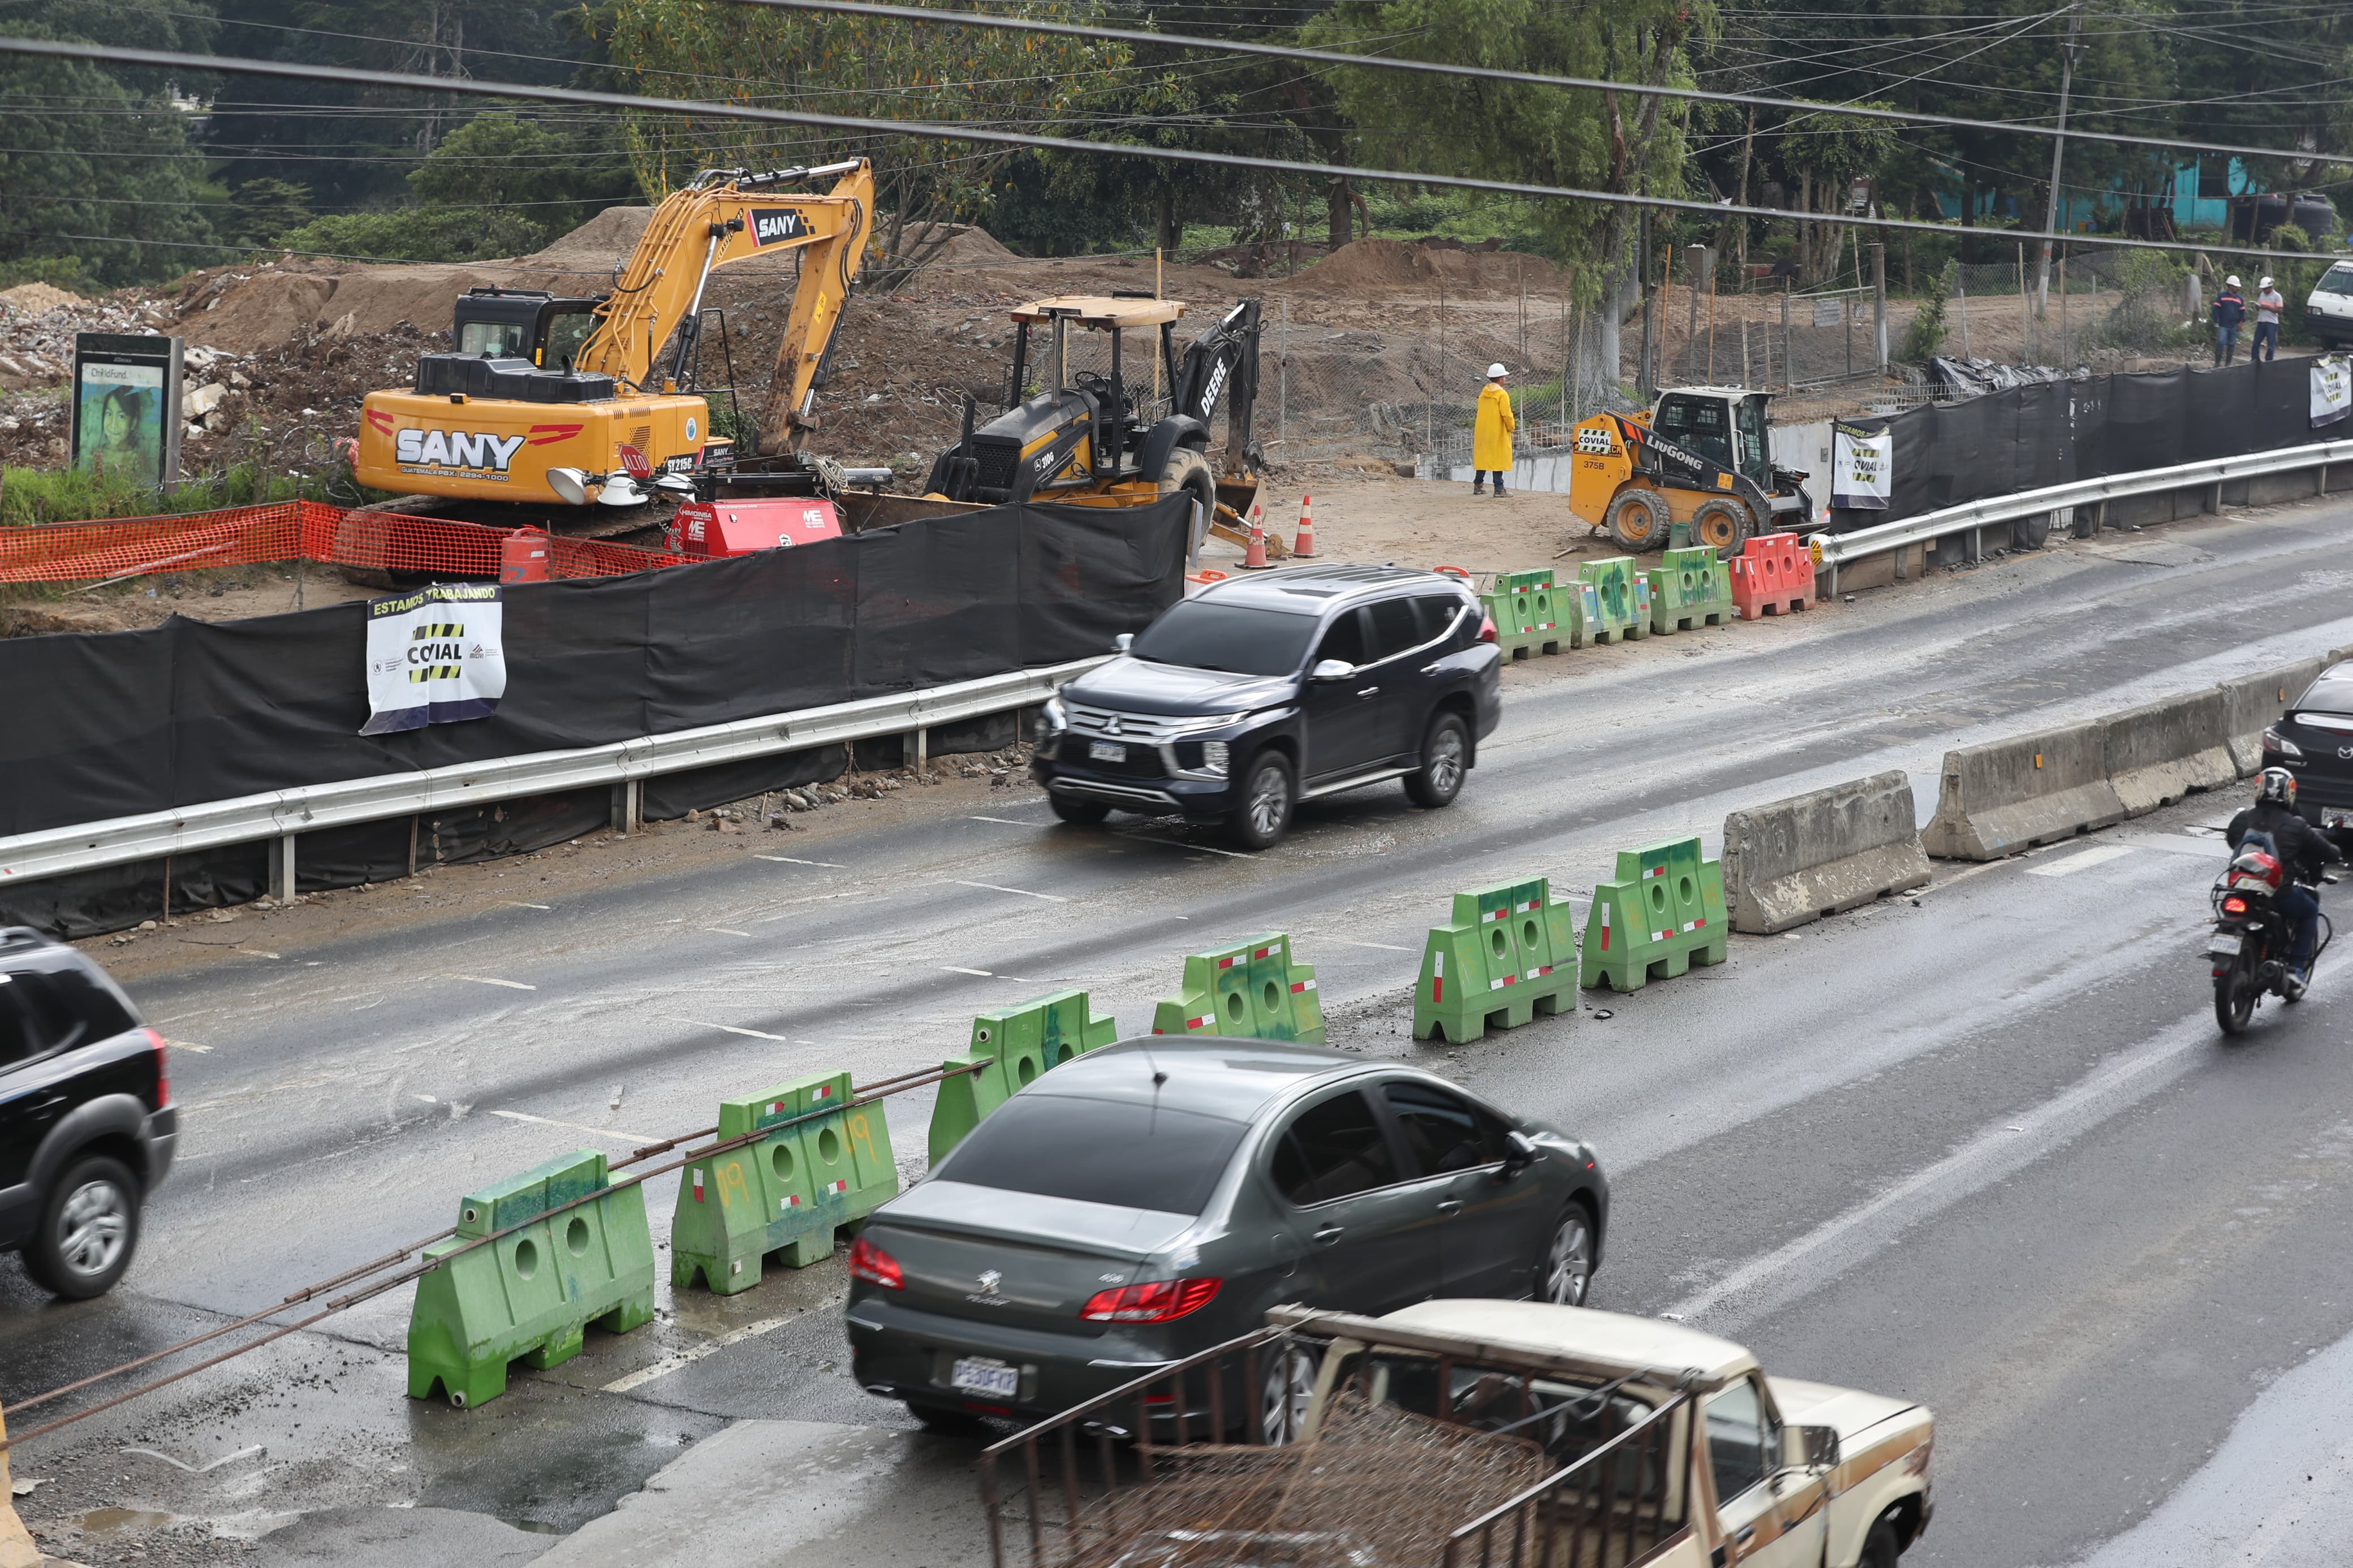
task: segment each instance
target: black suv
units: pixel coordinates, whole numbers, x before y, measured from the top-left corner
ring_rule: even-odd
[[[126,996],[97,965],[74,950],[22,927],[0,929],[0,1250],[17,1249],[33,1280],[58,1296],[84,1300],[108,1291],[126,1270],[136,1247],[142,1200],[167,1174],[174,1151],[177,1114],[170,1094],[164,1037],[142,1024]]]
[[[2263,767],[2285,767],[2297,780],[2299,812],[2314,824],[2331,835],[2343,851],[2353,855],[2353,660],[2327,668],[2263,736]]]
[[[1399,778],[1418,805],[1438,807],[1452,801],[1500,712],[1500,659],[1494,628],[1473,595],[1458,579],[1396,567],[1306,566],[1220,583],[1171,607],[1138,637],[1120,638],[1122,655],[1070,684],[1047,706],[1032,766],[1057,815],[1068,823],[1098,823],[1114,807],[1225,823],[1240,845],[1262,849],[1282,837],[1298,801]]]

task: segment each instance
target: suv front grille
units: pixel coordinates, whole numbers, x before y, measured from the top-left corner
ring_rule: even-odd
[[[1122,740],[1154,746],[1165,743],[1183,725],[1190,724],[1192,721],[1149,715],[1138,715],[1085,705],[1065,699],[1065,709],[1071,731],[1091,739]]]

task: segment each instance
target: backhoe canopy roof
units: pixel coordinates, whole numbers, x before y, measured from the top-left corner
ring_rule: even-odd
[[[1187,308],[1184,301],[1082,296],[1048,298],[1019,306],[1011,312],[1011,319],[1018,321],[1046,322],[1061,318],[1083,328],[1097,330],[1128,329],[1155,326],[1180,319]]]

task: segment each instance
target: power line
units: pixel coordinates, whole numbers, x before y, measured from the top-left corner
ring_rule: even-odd
[[[104,47],[69,41],[0,37],[0,55],[103,61],[116,66],[324,81],[447,95],[595,104],[631,112],[818,127],[835,131],[945,142],[972,142],[1198,165],[1247,168],[1324,180],[1335,178],[1479,191],[1505,195],[1734,217],[1924,231],[1949,237],[1971,232],[1947,225],[1893,217],[1858,219],[1836,213],[1808,213],[1638,194],[1620,194],[1524,183],[1124,142],[1108,142],[939,122],[892,121],[554,87],[543,87],[311,64]],[[2254,246],[2200,245],[2018,229],[1980,231],[2010,241],[2049,237],[2078,245],[2191,254],[2270,255]]]
[[[898,20],[919,24],[966,26],[1319,62],[1323,64],[1773,109],[1898,123],[2114,143],[2135,148],[2353,163],[2353,155],[2171,140],[2124,133],[2073,130],[2063,132],[2052,127],[1738,93],[1554,75],[1170,34],[1050,22],[969,12],[925,9],[860,0],[731,0],[733,4]]]

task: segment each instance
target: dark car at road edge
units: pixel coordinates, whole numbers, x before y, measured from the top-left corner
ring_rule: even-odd
[[[17,1250],[32,1280],[56,1295],[81,1300],[105,1293],[122,1276],[136,1250],[142,1204],[172,1167],[179,1114],[172,1100],[164,1041],[99,966],[71,948],[19,927],[0,929],[0,1250]]]

